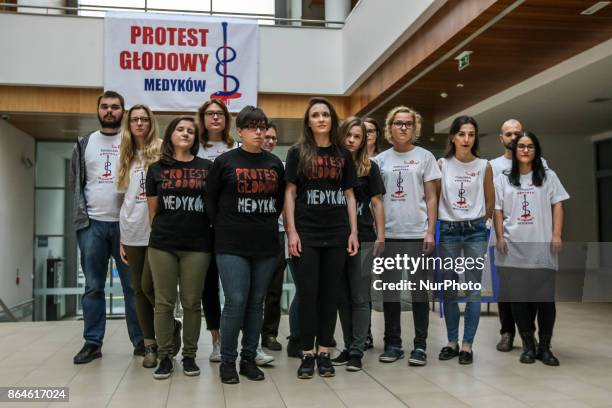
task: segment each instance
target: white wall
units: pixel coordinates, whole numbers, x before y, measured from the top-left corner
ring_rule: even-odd
[[[86,17],[21,15],[10,13],[0,13],[0,38],[11,39],[0,43],[0,54],[3,62],[0,71],[0,84],[83,87],[103,87],[103,19]],[[341,31],[313,28],[260,26],[260,66],[259,91],[274,93],[322,94],[342,94],[342,73],[340,69],[341,43]]]
[[[33,138],[0,119],[0,187],[0,192],[2,196],[0,203],[0,298],[10,307],[31,299],[32,295],[33,241],[34,188],[35,176],[34,167],[28,168],[21,161],[22,156],[26,156],[34,163],[35,142]],[[20,284],[16,286],[16,272],[19,268]]]

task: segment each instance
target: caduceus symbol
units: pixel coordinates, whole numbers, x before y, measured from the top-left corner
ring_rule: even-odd
[[[396,194],[400,194],[403,193],[403,188],[402,184],[404,180],[403,179],[400,171],[398,175],[396,183],[397,189]]]
[[[146,194],[145,189],[145,185],[144,172],[142,171],[140,171],[140,181],[139,185],[141,190],[140,195],[144,195]]]
[[[216,65],[216,71],[219,76],[223,77],[223,90],[215,92],[211,95],[211,99],[217,99],[222,101],[228,106],[231,99],[235,99],[241,97],[241,93],[237,92],[240,86],[238,78],[232,75],[228,74],[227,63],[234,61],[236,59],[237,53],[232,47],[228,46],[227,37],[227,30],[228,22],[222,22],[223,36],[223,46],[217,49],[215,55],[218,62]],[[234,86],[232,90],[228,89],[228,81],[234,81]]]
[[[521,216],[521,218],[528,218],[531,214],[530,210],[528,210],[528,206],[531,204],[527,201],[526,196],[527,195],[523,195],[524,199],[522,205],[523,213]]]
[[[456,203],[460,205],[465,205],[466,203],[466,199],[464,196],[465,192],[466,192],[464,188],[463,187],[463,182],[461,182],[460,185],[458,192],[459,201]]]
[[[109,156],[108,154],[105,162],[104,165],[105,172],[103,175],[103,177],[108,177],[112,174],[110,169],[111,167],[111,163],[109,160]]]

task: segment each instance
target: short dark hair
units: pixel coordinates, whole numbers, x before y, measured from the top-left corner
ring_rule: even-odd
[[[107,90],[105,91],[97,97],[97,105],[98,107],[102,98],[116,98],[120,100],[120,103],[122,110],[125,110],[125,102],[123,96],[117,92],[111,90]]]
[[[262,123],[268,126],[268,119],[264,112],[259,108],[250,105],[246,105],[238,114],[236,120],[236,127],[242,129],[246,128],[249,124],[254,123],[258,124]]]
[[[194,141],[190,149],[190,153],[195,156],[196,156],[199,150],[200,144],[198,140],[198,125],[196,119],[192,116],[180,116],[175,118],[170,122],[165,131],[161,147],[161,161],[170,164],[175,162],[174,155],[174,147],[172,144],[171,137],[178,124],[182,121],[188,121],[193,123],[195,131],[195,136]]]
[[[268,129],[272,128],[273,129],[278,133],[278,128],[275,122],[270,121],[269,123],[268,121]]]

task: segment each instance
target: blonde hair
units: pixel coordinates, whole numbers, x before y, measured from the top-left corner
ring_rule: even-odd
[[[136,157],[138,146],[131,133],[130,126],[131,113],[135,110],[140,109],[145,110],[150,120],[150,128],[148,133],[145,138],[145,142],[142,154],[143,165],[146,171],[151,164],[159,160],[160,156],[161,139],[159,137],[158,124],[150,108],[145,105],[139,104],[131,107],[123,118],[122,129],[122,139],[120,147],[120,152],[117,184],[120,191],[127,190],[130,180],[129,170],[133,161]]]
[[[367,132],[363,121],[359,117],[352,116],[343,121],[340,128],[340,136],[343,144],[351,129],[356,126],[362,129],[362,143],[356,152],[354,159],[357,169],[357,173],[358,177],[368,176],[371,166],[371,162],[368,154],[367,145]]]
[[[413,137],[411,141],[414,145],[419,140],[421,132],[422,118],[420,114],[413,109],[405,106],[397,106],[389,111],[385,120],[385,138],[389,143],[393,144],[393,138],[391,132],[392,124],[395,118],[396,114],[401,113],[408,113],[412,115],[414,123],[413,128]]]

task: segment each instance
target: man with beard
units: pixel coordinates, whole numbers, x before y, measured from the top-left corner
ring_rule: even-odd
[[[505,149],[504,154],[490,161],[494,178],[495,179],[505,171],[510,171],[512,167],[512,156],[511,145],[514,140],[523,134],[523,126],[517,119],[509,119],[502,124],[499,139]],[[498,351],[507,352],[513,350],[513,343],[516,331],[515,326],[515,321],[511,311],[511,302],[498,302],[498,310],[501,326],[500,333],[501,337],[496,347]],[[490,246],[495,246],[495,233],[492,225]],[[535,324],[536,312],[534,308],[533,313],[533,331],[535,331]],[[542,162],[545,168],[549,168],[543,157]]]
[[[115,91],[106,91],[97,99],[97,113],[101,128],[79,138],[73,150],[69,184],[74,192],[74,223],[81,255],[81,265],[85,278],[85,290],[82,299],[85,344],[73,359],[74,364],[84,364],[102,356],[101,350],[104,336],[106,319],[105,286],[110,255],[114,258],[124,293],[125,313],[129,336],[134,346],[134,355],[144,355],[143,337],[136,317],[129,268],[121,261],[120,252],[119,214],[121,202],[121,197],[116,185],[116,170],[119,159],[119,148],[121,140],[120,128],[124,111],[124,98]]]

